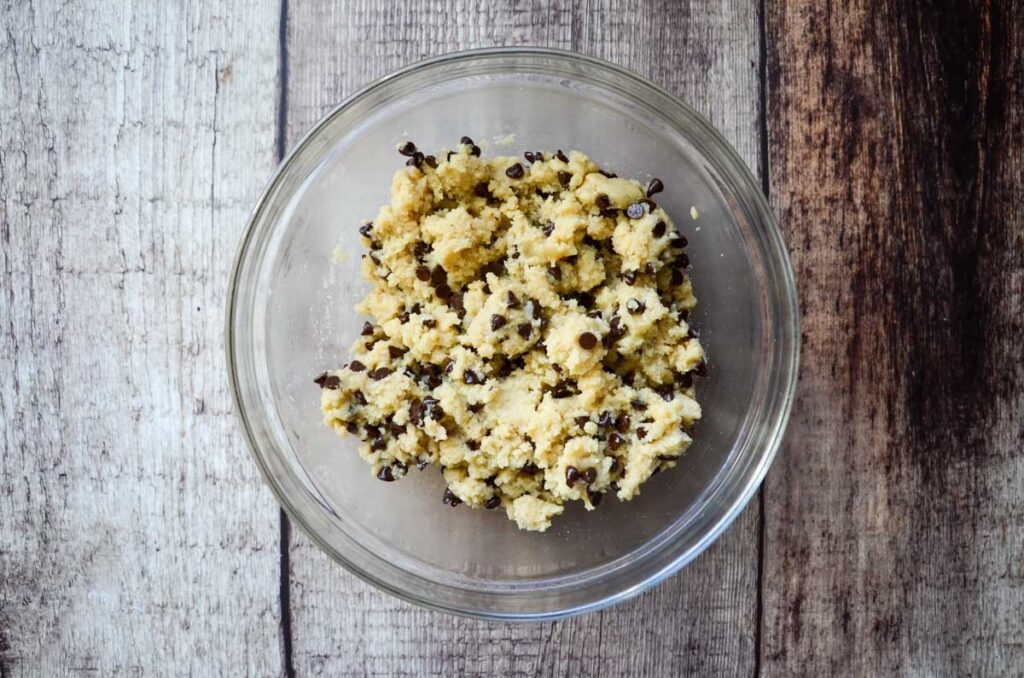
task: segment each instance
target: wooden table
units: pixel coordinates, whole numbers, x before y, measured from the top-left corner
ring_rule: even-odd
[[[98,3],[7,0],[0,11],[0,434],[0,676],[57,675],[651,675],[1021,675],[1024,665],[1024,5],[966,0],[950,12],[922,3],[702,0],[542,2],[340,0],[331,4],[280,0]],[[227,388],[222,340],[226,279],[248,211],[284,151],[328,108],[369,81],[420,58],[463,47],[538,44],[590,53],[635,69],[691,103],[721,129],[763,181],[787,236],[799,284],[803,318],[802,377],[787,439],[760,495],[717,543],[681,574],[627,604],[584,617],[535,625],[484,623],[426,612],[378,592],[336,567],[285,520],[244,449]]]

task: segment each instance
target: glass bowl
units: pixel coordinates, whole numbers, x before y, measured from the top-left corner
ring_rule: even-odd
[[[370,85],[330,112],[292,150],[259,200],[243,237],[230,285],[226,334],[228,365],[238,412],[256,461],[285,510],[327,553],[359,577],[411,602],[455,613],[498,619],[545,619],[590,611],[631,597],[679,570],[718,537],[754,495],[779,444],[792,402],[798,362],[798,315],[794,279],[781,235],[757,183],[724,138],[688,106],[632,72],[599,60],[560,51],[510,48],[461,52],[415,64]],[[365,319],[352,310],[369,287],[359,276],[360,246],[357,227],[387,201],[392,173],[403,164],[395,146],[410,138],[426,151],[454,147],[462,135],[472,136],[487,154],[515,155],[529,149],[583,151],[605,168],[642,182],[657,175],[667,188],[658,198],[690,241],[693,286],[700,302],[692,318],[709,355],[707,378],[699,380],[697,396],[705,414],[694,431],[695,442],[676,468],[652,478],[635,500],[620,503],[611,496],[593,513],[575,501],[545,534],[520,531],[503,513],[442,505],[443,479],[435,467],[393,483],[378,482],[358,455],[353,439],[342,440],[322,424],[315,375],[342,364]]]

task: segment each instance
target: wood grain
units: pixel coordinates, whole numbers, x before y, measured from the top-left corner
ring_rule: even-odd
[[[931,2],[768,2],[766,30],[771,195],[789,236],[803,307],[804,348],[799,396],[786,447],[766,484],[763,669],[772,675],[1021,675],[1024,671],[1024,388],[1024,80],[1024,7],[1018,2],[964,2],[944,9]]]
[[[0,676],[55,676],[86,672],[97,675],[272,675],[281,669],[278,633],[278,512],[241,443],[226,382],[222,343],[223,309],[227,276],[246,215],[274,161],[278,2],[253,2],[241,13],[227,3],[71,3],[15,1],[0,6],[0,467]]]
[[[339,569],[302,535],[292,532],[290,555],[293,667],[298,675],[652,675],[748,675],[755,669],[758,507],[755,501],[721,541],[679,575],[644,596],[618,607],[569,621],[526,626],[478,622],[425,611],[382,594]],[[330,107],[369,81],[420,58],[463,48],[494,45],[536,44],[573,49],[615,61],[640,72],[685,98],[723,130],[752,167],[758,166],[758,29],[756,6],[742,2],[537,2],[515,3],[359,0],[322,5],[293,3],[288,12],[287,131],[293,141]]]

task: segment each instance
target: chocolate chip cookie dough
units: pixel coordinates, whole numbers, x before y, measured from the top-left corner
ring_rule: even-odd
[[[544,531],[566,502],[577,499],[593,510],[608,491],[628,501],[654,472],[671,467],[692,441],[687,431],[702,414],[694,392],[694,375],[704,373],[704,350],[686,322],[696,302],[687,273],[686,239],[652,197],[664,188],[657,178],[646,185],[603,171],[582,152],[526,152],[523,157],[481,157],[480,148],[465,136],[456,150],[435,157],[423,154],[410,141],[399,148],[408,165],[393,176],[390,203],[359,230],[369,251],[362,257],[363,275],[374,287],[355,310],[369,316],[347,366],[318,376],[325,422],[341,434],[361,438],[360,452],[381,481],[399,480],[414,466],[440,465],[447,485],[443,502],[504,511],[523,529]]]

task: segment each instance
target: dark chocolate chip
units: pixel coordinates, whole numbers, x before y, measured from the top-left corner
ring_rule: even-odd
[[[430,252],[431,246],[427,243],[423,241],[417,241],[413,247],[413,254],[417,257],[421,258]]]
[[[356,423],[350,421],[345,424],[346,429],[349,434],[354,434],[358,431],[358,427]]]
[[[505,172],[508,177],[514,179],[521,179],[524,175],[524,170],[523,166],[519,163],[515,163],[507,168]]]
[[[446,374],[450,374],[454,371],[455,363],[450,359],[446,359],[442,365],[443,372]]]
[[[609,411],[603,411],[599,416],[598,421],[598,425],[605,428],[610,428],[614,425],[615,419],[613,414]]]
[[[548,237],[552,234],[555,227],[554,221],[548,221],[542,229],[543,234]]]
[[[672,286],[677,286],[681,285],[684,281],[684,277],[682,272],[677,269],[672,269],[670,276],[669,283]]]
[[[423,400],[424,415],[429,418],[436,421],[444,417],[444,410],[440,407],[438,399],[428,397]]]
[[[621,381],[626,385],[632,387],[635,379],[635,373],[632,371],[628,371],[621,376]]]
[[[411,423],[416,426],[421,426],[423,421],[422,419],[423,409],[422,402],[417,398],[410,403],[409,418]]]
[[[436,169],[438,165],[436,157],[432,155],[428,155],[424,157],[424,163],[430,167]]]
[[[466,369],[463,374],[463,380],[465,384],[470,385],[474,385],[483,383],[483,379],[473,371]]]
[[[406,166],[413,166],[419,168],[423,163],[425,157],[423,153],[417,150],[406,162]]]
[[[548,273],[554,280],[558,281],[562,281],[562,273],[560,268],[557,264],[553,264],[548,267]]]
[[[480,442],[473,440],[467,440],[466,444],[468,448],[472,451],[478,451],[480,447]]]
[[[520,304],[519,300],[513,292],[509,289],[506,296],[506,304],[508,308],[513,309],[519,308]]]
[[[628,330],[621,325],[621,320],[618,315],[612,318],[612,319],[609,325],[610,328],[608,336],[611,342],[614,342],[626,335]]]
[[[597,476],[597,471],[593,468],[589,468],[582,472],[581,476],[585,483],[589,485],[593,484],[596,480]]]
[[[533,329],[531,323],[525,322],[518,325],[517,331],[519,335],[524,339],[528,339],[531,335]]]
[[[601,502],[603,498],[603,493],[599,492],[588,489],[588,497],[592,506],[597,507]]]
[[[686,237],[679,233],[675,233],[670,241],[670,245],[674,248],[680,249],[684,248],[688,245],[688,241]]]
[[[391,374],[392,370],[386,367],[381,367],[371,372],[367,375],[372,379],[376,381],[382,380]]]
[[[638,272],[629,270],[631,271],[622,271],[621,274],[622,279],[629,285],[631,286],[635,284]]]
[[[684,373],[677,377],[677,382],[681,388],[686,389],[692,387],[693,383],[693,378],[692,374],[688,373]]]
[[[629,430],[630,422],[630,417],[624,413],[622,413],[616,418],[615,425],[616,430],[620,433],[625,433]]]
[[[681,309],[678,313],[679,320],[684,321],[688,320],[689,316],[689,309]]]
[[[501,504],[501,500],[499,496],[492,496],[485,504],[485,508],[489,510],[496,508]]]
[[[358,405],[363,406],[367,405],[367,401],[362,391],[356,390],[352,392],[353,398]]]
[[[638,440],[642,440],[646,437],[647,433],[646,429],[642,427],[639,427],[636,432],[636,436]]]
[[[530,151],[526,151],[523,155],[526,160],[531,163],[535,162],[535,158],[534,153]]]
[[[408,141],[403,144],[399,146],[398,151],[401,155],[406,156],[412,156],[417,150],[416,145],[412,141]]]
[[[534,157],[536,162],[543,162],[544,160],[544,156],[543,152],[539,151],[534,151]]]
[[[690,263],[689,256],[684,252],[680,253],[676,260],[675,265],[680,268],[685,268],[689,267]]]
[[[537,473],[540,469],[534,462],[529,462],[522,467],[523,472],[531,474]],[[535,447],[533,443],[527,437],[528,443],[530,441],[531,447]]]
[[[597,309],[592,310],[587,312],[587,316],[591,318],[597,319],[601,319],[603,317],[601,311]]]
[[[473,139],[467,136],[462,136],[460,139],[460,144],[465,145],[472,146],[475,144],[474,143]]]
[[[664,190],[664,184],[660,179],[656,178],[652,178],[648,183],[646,189],[646,194],[648,198]]]
[[[415,274],[418,279],[422,281],[426,282],[430,281],[431,277],[431,273],[429,268],[424,265],[419,265],[415,270]]]
[[[598,342],[597,338],[592,332],[584,332],[579,335],[578,341],[580,346],[585,349],[588,350],[595,348]]]
[[[661,238],[666,234],[667,230],[667,224],[663,221],[659,221],[654,227],[652,231],[653,237],[657,238]]]
[[[370,440],[370,444],[371,450],[376,451],[380,451],[386,448],[386,442],[383,437],[383,436],[378,433],[377,435]]]
[[[457,310],[464,310],[463,295],[458,293],[454,293],[448,298],[447,302],[450,307]]]
[[[392,470],[390,466],[383,466],[378,472],[376,476],[379,480],[387,482],[391,482],[395,480]]]
[[[396,423],[392,422],[388,424],[389,432],[393,435],[391,436],[397,437],[405,433],[405,427]]]
[[[612,433],[608,439],[609,448],[612,450],[616,450],[620,447],[623,442],[623,438],[617,433]]]
[[[559,182],[563,187],[568,187],[571,181],[572,177],[572,173],[565,171],[558,171],[557,175]]]
[[[610,200],[608,196],[604,194],[599,194],[595,199],[595,205],[602,210],[607,209],[611,206]]]
[[[555,385],[551,392],[553,398],[559,399],[569,397],[573,395],[573,389],[569,382],[560,382]]]
[[[393,359],[397,359],[401,357],[406,353],[408,349],[400,348],[389,344],[388,348],[389,356]]]
[[[648,410],[646,404],[642,401],[638,399],[635,399],[631,402],[631,406],[636,410],[640,412]]]
[[[491,195],[488,186],[487,182],[483,182],[478,184],[474,187],[474,195],[481,198],[490,198]]]
[[[431,284],[436,285],[447,282],[447,272],[438,264],[430,273],[430,277],[429,277]]]
[[[360,234],[365,237],[369,237],[372,229],[372,223],[367,223],[360,226],[358,230]]]
[[[661,396],[664,401],[668,402],[673,400],[675,394],[673,388],[671,384],[666,384],[655,388],[655,391]]]
[[[569,160],[568,158],[561,149],[558,149],[554,155],[554,157],[563,162],[568,164]]]
[[[629,298],[626,303],[626,307],[630,314],[637,315],[643,313],[645,309],[645,304],[635,298]]]
[[[616,178],[619,176],[615,173],[604,170],[599,170],[599,173],[608,178]]]
[[[426,318],[422,320],[422,325],[427,328],[432,328],[436,327],[437,323],[436,319],[432,318]]]
[[[580,472],[576,467],[572,466],[567,466],[565,470],[565,474],[566,482],[567,486],[572,487],[575,483],[580,477]]]
[[[472,413],[479,413],[485,406],[481,403],[475,403],[467,406],[467,409]]]
[[[589,417],[585,415],[576,416],[574,420],[578,426],[583,427],[590,422]]]
[[[507,324],[507,320],[503,315],[495,314],[491,316],[490,322],[490,326],[492,331],[497,331]]]
[[[694,368],[694,372],[697,376],[704,377],[706,376],[706,363],[702,361]]]
[[[437,297],[441,300],[446,300],[450,298],[452,294],[452,291],[450,287],[447,283],[439,283],[435,288],[435,293]]]
[[[349,365],[349,369],[354,372],[360,372],[366,370],[366,366],[361,362],[357,360],[353,360]]]
[[[374,332],[374,327],[370,322],[365,322],[361,332],[361,336],[372,336]]]
[[[451,488],[446,488],[443,497],[443,504],[455,507],[462,503],[462,500],[455,495],[450,489]]]
[[[478,157],[481,155],[481,150],[479,146],[473,145],[470,151],[471,155]]]
[[[539,301],[533,298],[529,298],[526,303],[526,310],[529,316],[534,319],[539,319],[542,307]]]
[[[632,219],[638,219],[644,216],[645,212],[643,203],[635,202],[629,205],[626,210],[627,216]]]
[[[336,376],[332,376],[325,372],[314,379],[314,383],[322,388],[331,389],[338,389],[340,386],[340,378]]]

